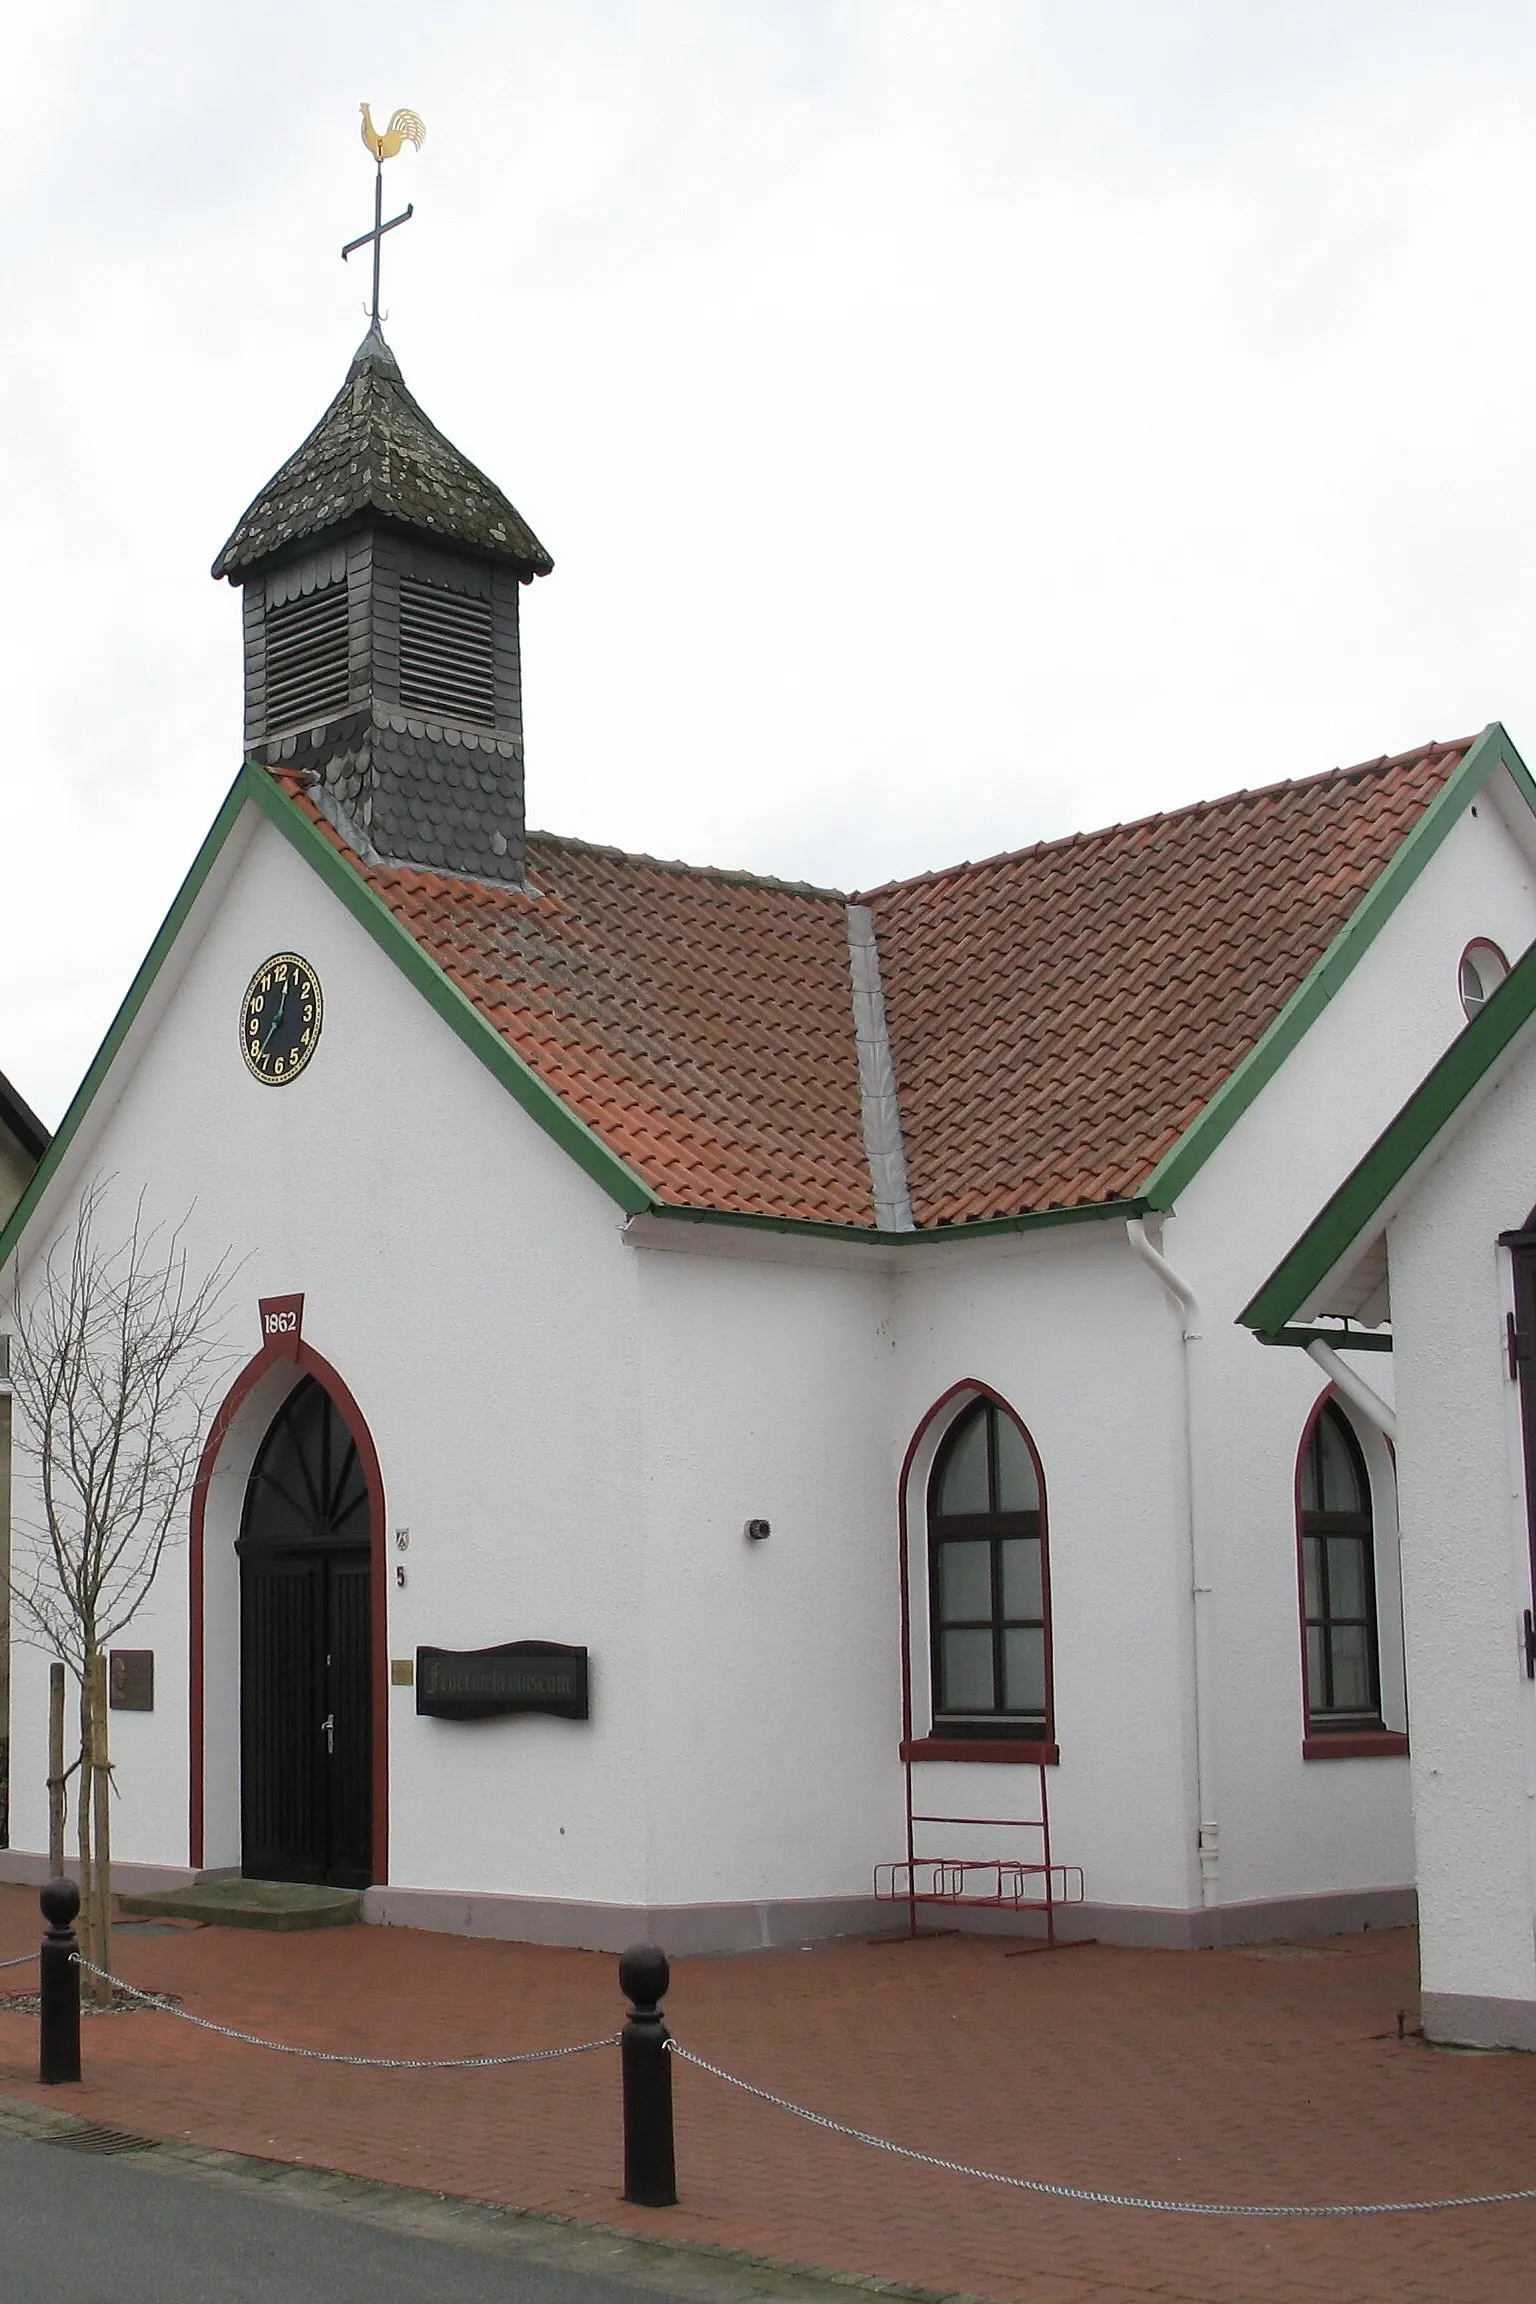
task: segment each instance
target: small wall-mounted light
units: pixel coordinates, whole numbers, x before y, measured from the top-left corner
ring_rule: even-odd
[[[753,1518],[745,1523],[744,1533],[747,1540],[760,1541],[768,1538],[771,1532],[770,1524],[767,1519]]]

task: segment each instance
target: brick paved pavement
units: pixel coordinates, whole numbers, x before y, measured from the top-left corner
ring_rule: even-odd
[[[1287,2201],[1408,2197],[1536,2184],[1536,2058],[1442,2052],[1397,2039],[1396,2010],[1416,2021],[1413,1939],[1394,1932],[1293,1952],[1150,1953],[1100,1948],[1009,1960],[998,1943],[954,1938],[678,1963],[667,2011],[678,2039],[731,2070],[854,2124],[948,2155],[1051,2180],[1176,2197]],[[90,2020],[80,2089],[38,2090],[34,2020],[0,2010],[0,2090],[134,2130],[859,2274],[1024,2304],[1522,2304],[1536,2294],[1536,2203],[1330,2224],[1175,2218],[1045,2201],[902,2163],[801,2124],[686,2067],[675,2070],[681,2207],[632,2211],[618,2199],[617,2056],[482,2074],[394,2074],[315,2066],[218,2041],[160,2014]],[[558,2044],[604,2032],[622,2015],[612,1958],[379,1928],[284,1936],[205,1930],[119,1938],[118,1970],[139,1985],[178,1992],[195,2012],[294,2041],[363,2053],[439,2055]],[[0,1958],[36,1940],[35,1898],[0,1888]]]

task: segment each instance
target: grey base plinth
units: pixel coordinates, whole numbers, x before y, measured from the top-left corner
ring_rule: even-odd
[[[674,1956],[782,1950],[845,1936],[890,1937],[906,1931],[908,1907],[868,1896],[642,1906],[541,1899],[488,1892],[381,1886],[365,1892],[362,1916],[368,1923],[613,1952],[639,1941],[660,1943]],[[1265,1900],[1194,1910],[1089,1903],[1058,1908],[1055,1930],[1062,1941],[1087,1938],[1119,1946],[1194,1950],[1414,1925],[1417,1904],[1412,1887]],[[918,1909],[919,1933],[953,1932],[1030,1939],[1044,1936],[1044,1915],[933,1906]]]
[[[1421,2021],[1425,2039],[1441,2044],[1489,2049],[1502,2048],[1536,2052],[1536,2001],[1430,1991],[1421,1994]]]

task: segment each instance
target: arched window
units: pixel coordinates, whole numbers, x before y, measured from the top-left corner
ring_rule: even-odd
[[[1382,1727],[1373,1525],[1369,1482],[1360,1444],[1341,1410],[1330,1401],[1315,1419],[1303,1450],[1300,1487],[1300,1522],[1305,1635],[1304,1666],[1308,1729],[1313,1734]]]
[[[938,1452],[927,1488],[934,1732],[954,1736],[1050,1734],[1050,1671],[1044,1505],[1038,1464],[1030,1441],[1008,1412],[989,1399],[981,1399],[961,1415]]]

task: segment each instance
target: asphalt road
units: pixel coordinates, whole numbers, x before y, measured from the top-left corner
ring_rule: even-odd
[[[749,2299],[779,2298],[807,2304],[839,2293],[812,2279],[715,2264],[584,2227],[549,2225],[467,2205],[247,2162],[232,2170],[213,2169],[165,2154],[99,2157],[39,2139],[0,2134],[0,2304],[642,2304],[667,2295],[695,2304],[746,2304]]]

